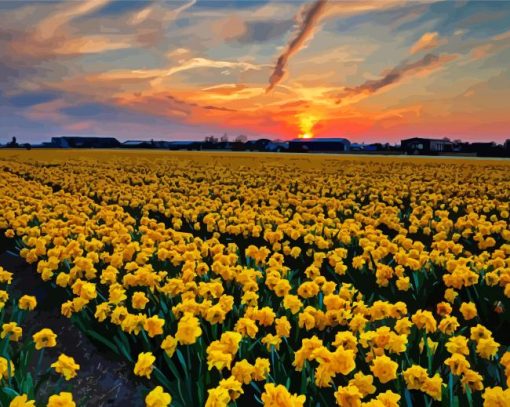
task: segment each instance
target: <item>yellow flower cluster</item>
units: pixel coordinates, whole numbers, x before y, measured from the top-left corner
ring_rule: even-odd
[[[347,157],[287,155],[276,160],[271,155],[141,152],[31,152],[24,154],[2,153],[0,172],[0,228],[7,239],[14,239],[21,255],[44,280],[69,293],[60,310],[65,317],[74,317],[85,330],[110,334],[102,341],[133,363],[134,373],[159,383],[146,397],[147,406],[182,405],[225,406],[234,401],[255,400],[269,406],[339,405],[344,406],[382,406],[439,401],[452,405],[463,402],[493,406],[508,398],[510,367],[508,310],[510,306],[510,163],[503,161]],[[63,354],[52,366],[67,378],[73,377],[77,365]],[[55,337],[45,329],[32,337],[38,349],[55,345]],[[23,332],[14,322],[3,326],[1,335],[15,341]],[[33,309],[30,297],[18,301],[21,309]],[[8,293],[0,291],[0,309],[7,303]],[[9,274],[0,274],[0,281],[9,281]]]
[[[0,292],[2,303],[0,309],[0,321],[2,321],[0,335],[1,352],[0,357],[0,384],[2,391],[0,398],[0,404],[11,407],[35,407],[37,390],[50,374],[43,375],[40,370],[44,349],[57,346],[57,336],[50,328],[44,328],[33,334],[30,341],[23,329],[30,329],[25,322],[26,312],[35,310],[37,306],[37,298],[30,295],[23,295],[15,301],[10,294],[14,294],[15,290],[11,290],[13,281],[13,274],[0,266],[0,284],[3,288]],[[66,380],[70,380],[75,377],[80,367],[71,356],[61,354],[51,367]],[[62,392],[58,394],[50,395],[46,405],[50,407],[75,407],[71,392]],[[34,349],[39,352],[37,367],[29,366],[35,362],[32,358]],[[49,386],[47,391],[52,391]]]

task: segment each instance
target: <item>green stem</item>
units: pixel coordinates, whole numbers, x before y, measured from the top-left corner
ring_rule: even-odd
[[[36,367],[36,371],[35,373],[36,377],[40,375],[39,374],[41,368],[44,355],[45,348],[42,348],[40,351],[37,364]]]

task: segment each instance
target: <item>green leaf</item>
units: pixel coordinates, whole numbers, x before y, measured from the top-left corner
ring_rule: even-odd
[[[172,387],[171,383],[165,375],[155,366],[154,367],[153,371],[156,378],[166,389],[170,389]]]
[[[413,404],[412,400],[411,395],[408,389],[407,388],[404,390],[404,394],[406,402],[407,407],[412,407],[413,405]]]
[[[204,383],[202,380],[198,380],[196,383],[198,388],[197,396],[199,405],[202,406],[205,404],[205,396],[206,392],[205,388]]]
[[[177,357],[185,373],[187,374],[188,371],[187,368],[186,362],[182,353],[178,348],[176,351]]]
[[[467,385],[464,386],[466,395],[468,400],[469,406],[471,407],[473,406],[472,393],[470,387]]]
[[[30,396],[33,391],[34,387],[33,379],[31,373],[27,372],[24,378],[20,387],[22,392]]]
[[[259,394],[263,393],[262,392],[259,386],[253,381],[251,381],[250,384],[256,391]]]
[[[428,369],[429,374],[433,373],[432,372],[432,361],[433,355],[430,348],[429,349],[428,343],[427,336],[426,332],[424,332],[423,337],[424,345],[426,352],[427,355]]]
[[[128,356],[129,354],[128,360],[132,360],[131,356],[130,358],[131,352],[131,347],[128,338],[125,334],[124,332],[120,331],[116,337],[120,343],[121,347],[122,345],[122,349]]]
[[[164,353],[164,359],[167,365],[170,370],[174,375],[176,380],[179,381],[181,377],[181,376],[172,360],[170,359],[166,353]]]
[[[21,395],[12,388],[6,386],[2,388],[2,391],[9,396],[11,397],[9,398],[13,398],[19,395]]]
[[[453,398],[453,392],[454,380],[453,375],[450,371],[449,375],[448,382],[449,398],[450,406],[452,406]]]
[[[259,343],[260,343],[261,338],[258,338],[255,342],[254,341],[248,349],[248,352],[251,352],[254,347]]]
[[[306,394],[307,381],[307,377],[305,368],[303,365],[303,368],[301,372],[301,379],[300,394]]]

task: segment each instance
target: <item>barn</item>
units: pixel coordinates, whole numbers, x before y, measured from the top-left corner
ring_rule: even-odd
[[[437,139],[427,138],[413,137],[413,138],[401,140],[401,149],[408,154],[418,154],[427,155],[453,151],[453,143],[446,139]]]
[[[300,152],[316,152],[331,153],[346,152],[350,150],[350,141],[344,138],[311,138],[309,139],[300,138],[289,141],[289,151]]]

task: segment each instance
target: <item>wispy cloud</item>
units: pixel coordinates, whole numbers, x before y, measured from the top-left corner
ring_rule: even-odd
[[[93,19],[82,19],[106,6],[112,0],[86,0],[58,3],[54,6],[47,3],[37,3],[26,12],[32,15],[42,15],[41,19],[31,27],[20,28],[16,25],[7,24],[10,28],[4,28],[0,30],[0,42],[4,37],[9,38],[7,58],[21,60],[29,60],[35,63],[57,58],[61,56],[69,57],[90,54],[99,54],[122,49],[152,47],[164,37],[167,24],[175,20],[185,11],[195,4],[196,0],[190,1],[174,9],[170,9],[159,3],[152,4],[141,10],[125,13],[121,19],[112,20],[102,16]],[[4,23],[9,22],[0,20]]]
[[[296,33],[294,37],[287,46],[284,51],[279,57],[272,73],[269,79],[269,85],[267,88],[267,92],[271,91],[283,78],[286,73],[286,67],[290,57],[297,53],[305,46],[306,42],[313,37],[315,28],[319,21],[325,9],[326,0],[317,0],[317,1],[305,8],[302,12],[302,19],[299,25]]]
[[[138,112],[142,112],[157,116],[161,116],[169,118],[176,118],[186,122],[207,122],[208,118],[212,120],[215,116],[223,117],[237,111],[228,107],[213,105],[203,105],[196,102],[166,93],[157,93],[159,94],[140,95],[136,96],[130,95],[126,95],[114,98],[114,102],[117,106],[121,106],[132,109]]]
[[[130,36],[118,36],[112,39],[112,38],[102,35],[91,35],[89,36],[84,36],[70,39],[54,47],[55,54],[60,55],[72,55],[93,54],[122,49],[127,49],[132,47],[132,40]]]
[[[272,73],[269,79],[269,84],[265,92],[270,92],[273,88],[281,82],[287,73],[287,66],[290,58],[306,46],[307,42],[312,39],[320,22],[328,18],[357,15],[365,13],[393,8],[406,3],[402,0],[388,0],[382,1],[376,0],[354,1],[337,1],[318,0],[304,7],[298,15],[298,27],[292,39],[285,48],[278,58]]]
[[[61,29],[71,22],[75,18],[86,15],[106,5],[111,0],[85,0],[87,1],[73,2],[67,2],[62,5],[61,9],[44,19],[37,25],[35,30],[39,39],[46,40],[55,36],[59,31]]]
[[[170,23],[175,21],[186,11],[196,4],[196,0],[192,0],[176,8],[169,9],[168,4],[163,2],[159,2],[153,3],[139,11],[136,12],[127,19],[126,25],[134,29],[134,41],[139,44],[146,47],[151,47],[162,42],[166,35],[166,31]]]
[[[187,60],[176,66],[164,69],[151,69],[129,70],[116,70],[108,72],[104,72],[94,76],[95,79],[105,81],[114,80],[130,80],[134,79],[141,80],[156,80],[171,76],[177,73],[194,69],[204,68],[217,69],[238,69],[242,71],[255,70],[259,70],[264,66],[242,61],[235,61],[215,60],[204,58],[193,58],[188,60]]]
[[[358,86],[352,87],[346,87],[340,95],[337,103],[341,103],[346,99],[356,99],[361,96],[366,96],[375,93],[384,88],[398,83],[409,77],[425,71],[430,71],[439,67],[451,61],[458,56],[451,54],[434,55],[429,53],[418,60],[411,62],[405,61],[385,73],[380,79],[368,80]]]
[[[247,88],[247,86],[242,84],[219,84],[221,85],[216,85],[207,87],[202,89],[203,92],[207,92],[219,95],[230,95],[235,94]]]
[[[426,50],[430,50],[437,47],[440,43],[439,35],[438,32],[427,32],[422,35],[413,45],[410,50],[411,54],[415,54],[422,51]]]
[[[510,47],[510,31],[506,31],[499,34],[494,35],[485,41],[478,42],[475,46],[470,49],[470,55],[472,60],[479,60],[484,59],[488,57],[504,50]]]

